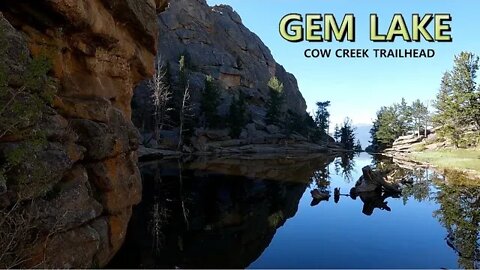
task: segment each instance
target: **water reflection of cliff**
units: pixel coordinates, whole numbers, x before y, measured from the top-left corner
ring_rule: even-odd
[[[282,226],[286,220],[295,215],[300,199],[309,185],[312,175],[320,168],[324,168],[333,160],[323,157],[318,158],[261,160],[236,159],[238,160],[222,159],[205,161],[199,160],[182,164],[175,162],[151,163],[143,166],[144,191],[143,202],[135,209],[125,245],[110,267],[153,268],[245,268],[258,258],[270,243],[278,227]]]

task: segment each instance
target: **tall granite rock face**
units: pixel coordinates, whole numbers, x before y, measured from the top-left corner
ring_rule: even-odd
[[[179,60],[182,55],[186,57],[189,84],[193,101],[198,110],[200,101],[201,92],[205,87],[205,76],[212,76],[221,91],[221,104],[218,109],[219,114],[223,116],[227,115],[232,97],[241,91],[245,94],[249,112],[253,120],[263,121],[266,113],[266,103],[269,98],[268,82],[274,75],[284,84],[285,108],[303,117],[306,112],[306,104],[298,87],[296,78],[275,61],[270,51],[260,38],[244,26],[240,17],[230,6],[223,5],[211,7],[203,0],[180,0],[172,1],[167,9],[159,15],[159,22],[161,37],[158,44],[158,51],[163,61],[169,63],[171,85],[179,84]],[[134,101],[143,110],[150,104],[148,100],[151,95],[145,87],[141,87],[135,94]],[[142,113],[134,112],[134,123],[140,128],[140,122],[135,118],[145,118]]]
[[[130,120],[130,103],[135,85],[153,74],[158,35],[157,13],[166,7],[166,0],[63,0],[25,1],[7,0],[0,3],[0,22],[9,46],[7,57],[9,79],[23,70],[31,58],[45,53],[53,62],[53,71],[49,75],[56,80],[56,93],[53,106],[49,106],[39,125],[46,132],[48,141],[37,159],[41,160],[48,176],[45,182],[39,183],[37,179],[28,179],[29,183],[19,186],[13,181],[7,182],[8,192],[0,191],[0,210],[5,207],[9,210],[18,198],[23,202],[14,208],[20,217],[28,216],[28,226],[36,226],[37,233],[34,241],[25,237],[27,249],[19,251],[22,240],[16,241],[17,246],[0,248],[0,252],[9,253],[0,264],[4,267],[86,268],[106,265],[123,243],[132,207],[141,200],[141,179],[137,163],[136,151],[139,140],[138,132]],[[3,151],[17,148],[22,142],[22,137],[14,134],[0,138],[0,162]],[[8,87],[13,89],[22,87],[22,82],[8,79]],[[8,257],[24,263],[19,265],[3,265]],[[15,252],[21,253],[14,259]]]

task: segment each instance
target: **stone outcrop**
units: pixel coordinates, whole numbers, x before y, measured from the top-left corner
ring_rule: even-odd
[[[257,36],[244,26],[240,17],[230,6],[223,5],[211,7],[207,5],[205,0],[179,0],[171,3],[169,8],[159,16],[160,20],[160,32],[162,36],[158,44],[159,51],[171,64],[171,70],[177,70],[180,55],[185,54],[192,70],[191,83],[193,89],[204,89],[203,76],[209,75],[216,79],[224,90],[224,101],[219,111],[224,114],[228,111],[230,95],[226,94],[241,91],[245,93],[254,119],[263,116],[265,102],[268,98],[268,89],[267,84],[271,77],[276,76],[284,85],[286,108],[302,116],[306,113],[306,106],[305,101],[300,92],[295,77],[275,61],[269,49]]]
[[[370,192],[378,190],[385,190],[386,192],[390,192],[397,193],[401,192],[400,187],[395,183],[387,181],[385,177],[378,171],[374,171],[370,166],[365,166],[362,170],[362,175],[356,183],[354,189],[355,189],[354,193],[361,193]]]
[[[53,103],[39,124],[47,135],[48,143],[37,158],[43,162],[49,176],[44,184],[35,179],[23,186],[7,185],[9,192],[0,195],[1,206],[10,208],[14,198],[26,199],[20,210],[36,217],[34,222],[47,233],[40,233],[37,241],[29,243],[30,251],[22,266],[29,267],[78,268],[104,266],[122,245],[133,206],[141,200],[141,181],[137,163],[136,150],[139,143],[139,133],[130,121],[131,110],[130,103],[136,83],[154,74],[154,62],[157,46],[157,12],[166,7],[166,0],[103,0],[17,1],[13,0],[0,2],[0,21],[6,32],[9,48],[9,88],[21,87],[22,83],[17,76],[25,67],[30,58],[43,54],[52,60],[53,70],[49,75],[55,79],[56,94]],[[8,151],[22,143],[22,138],[14,134],[0,139],[0,151]],[[27,199],[35,199],[31,204]]]
[[[285,111],[290,111],[303,118],[306,112],[306,104],[298,87],[296,78],[275,61],[270,51],[260,38],[244,26],[240,17],[231,7],[223,5],[211,7],[203,0],[179,0],[171,2],[167,10],[159,15],[161,37],[158,44],[159,54],[164,62],[168,64],[170,77],[168,78],[173,91],[180,91],[179,61],[181,55],[185,56],[187,74],[196,116],[201,116],[199,108],[201,93],[205,87],[205,76],[211,76],[221,93],[221,101],[217,111],[220,116],[227,116],[233,95],[237,95],[241,92],[246,95],[247,113],[251,118],[251,123],[263,123],[266,113],[266,103],[269,99],[268,81],[275,75],[284,85],[285,105]],[[153,124],[146,119],[153,114],[151,94],[146,86],[142,85],[136,92],[133,101],[138,110],[134,111],[133,120],[142,133],[152,132]],[[257,134],[245,134],[252,138],[262,138],[269,133],[278,133],[277,127],[272,126],[268,127],[264,124],[262,128],[251,129]]]
[[[444,147],[448,145],[448,142],[444,140],[438,140],[437,132],[438,128],[430,130],[427,130],[427,136],[414,134],[410,135],[402,136],[396,139],[392,145],[392,147],[385,150],[388,155],[394,155],[407,153],[424,150],[425,149],[435,149]]]

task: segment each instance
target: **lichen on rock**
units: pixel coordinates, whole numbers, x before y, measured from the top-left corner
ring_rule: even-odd
[[[52,64],[47,76],[55,82],[55,95],[51,103],[45,103],[45,113],[33,123],[22,127],[22,132],[28,133],[34,127],[41,131],[45,140],[34,159],[40,162],[46,176],[44,184],[28,175],[23,185],[10,184],[17,179],[16,175],[10,175],[6,194],[0,194],[0,212],[13,210],[34,218],[28,224],[35,224],[37,228],[23,232],[24,237],[35,234],[35,241],[22,240],[30,246],[28,254],[20,254],[21,244],[1,251],[14,255],[17,251],[21,264],[9,265],[6,260],[1,260],[0,267],[28,267],[79,268],[105,266],[122,244],[131,213],[132,206],[139,202],[141,194],[141,180],[137,165],[136,151],[139,141],[137,132],[130,120],[130,103],[134,87],[137,83],[153,74],[154,70],[153,62],[157,47],[157,32],[156,14],[166,7],[166,1],[160,0],[99,0],[27,2],[8,0],[0,2],[0,24],[6,28],[11,50],[8,54],[8,87],[20,88],[23,83],[19,76],[27,67],[29,60],[46,54]],[[26,141],[25,137],[17,132],[10,132],[0,139],[0,151],[2,155]],[[20,164],[23,169],[37,166],[21,160]],[[42,192],[36,191],[40,183]]]

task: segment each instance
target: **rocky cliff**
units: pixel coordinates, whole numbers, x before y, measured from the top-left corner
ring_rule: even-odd
[[[246,93],[250,106],[250,110],[254,111],[253,118],[264,117],[265,102],[268,98],[268,89],[267,84],[271,77],[276,76],[284,85],[286,107],[294,112],[303,116],[306,110],[306,103],[298,88],[296,78],[275,61],[270,51],[260,38],[243,25],[241,18],[230,6],[223,5],[211,7],[207,5],[206,0],[179,0],[171,3],[168,9],[159,15],[161,38],[158,43],[159,53],[172,64],[172,70],[177,70],[179,55],[186,54],[192,71],[190,80],[193,89],[204,89],[204,75],[209,75],[218,80],[224,93],[224,100],[219,111],[224,114],[227,112],[231,94],[240,91]]]
[[[159,15],[159,24],[161,36],[158,43],[159,55],[169,68],[169,83],[173,91],[183,91],[177,88],[181,80],[179,69],[179,60],[181,56],[185,56],[187,71],[187,77],[192,95],[192,102],[195,108],[195,115],[200,123],[202,122],[200,108],[201,93],[205,88],[205,79],[207,75],[213,77],[215,84],[221,93],[220,104],[217,109],[220,117],[226,117],[233,97],[241,92],[245,94],[247,105],[247,112],[252,123],[261,123],[265,120],[266,111],[269,94],[268,82],[272,77],[276,77],[284,84],[284,110],[294,113],[303,119],[306,112],[306,104],[298,87],[296,78],[276,62],[267,46],[257,36],[244,26],[240,17],[230,6],[223,5],[211,7],[203,0],[179,0],[171,3],[166,11]],[[147,86],[143,85],[136,91],[133,102],[138,111],[134,111],[134,123],[145,133],[152,130],[151,123],[145,122],[145,115],[153,115],[151,95]],[[266,130],[264,122],[259,133],[271,133]],[[257,132],[252,137],[260,137]]]
[[[138,132],[131,122],[130,102],[134,87],[137,83],[153,74],[153,64],[157,46],[157,12],[165,7],[167,1],[157,0],[77,0],[17,1],[13,0],[0,2],[0,21],[7,46],[8,90],[24,89],[24,81],[15,78],[26,69],[32,58],[45,54],[51,60],[53,68],[49,75],[53,80],[56,94],[52,105],[45,105],[45,112],[39,121],[23,128],[22,134],[28,134],[33,125],[46,134],[46,141],[32,159],[34,165],[24,162],[9,171],[8,179],[0,193],[1,226],[0,241],[7,240],[0,249],[0,267],[31,267],[76,268],[104,266],[120,247],[124,239],[132,208],[141,198],[141,181],[135,152],[139,141]],[[4,164],[7,155],[22,145],[26,135],[8,134],[0,138],[0,161]],[[35,166],[40,166],[42,170],[41,178],[36,178],[28,171]],[[14,245],[5,245],[13,238]],[[20,183],[20,174],[26,178]],[[8,219],[15,215],[18,219]],[[27,221],[23,225],[19,220]]]

